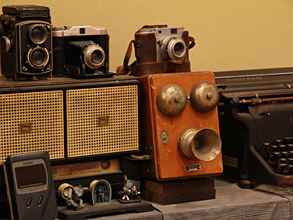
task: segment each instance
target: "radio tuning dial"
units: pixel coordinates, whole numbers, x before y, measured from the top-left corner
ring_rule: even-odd
[[[193,86],[190,97],[191,103],[194,109],[200,112],[206,112],[210,111],[215,108],[218,103],[219,99],[219,95],[217,89],[215,85],[205,82],[201,83],[201,84]]]
[[[182,87],[179,86],[175,84],[170,84],[165,86],[160,90],[160,91],[157,97],[157,104],[159,111],[166,115],[171,116],[175,116],[180,114],[184,109],[186,101],[186,96],[185,92]]]

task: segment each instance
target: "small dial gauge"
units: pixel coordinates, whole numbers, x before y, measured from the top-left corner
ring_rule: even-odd
[[[92,200],[92,204],[95,205],[97,203],[101,203],[110,202],[112,198],[112,190],[111,185],[108,181],[103,179],[98,179],[100,180],[95,180],[90,183],[90,185],[89,189],[91,193]]]
[[[160,112],[169,116],[175,116],[180,114],[184,109],[186,102],[186,95],[184,89],[179,86],[175,84],[171,84],[164,86],[160,91],[158,96],[157,97],[157,105],[159,109]]]

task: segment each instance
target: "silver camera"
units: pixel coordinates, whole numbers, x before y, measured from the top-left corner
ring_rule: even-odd
[[[175,63],[182,63],[186,60],[188,52],[188,40],[185,38],[189,36],[188,35],[183,27],[178,27],[174,28],[168,27],[165,25],[159,25],[155,26],[145,26],[136,33],[136,37],[141,41],[140,37],[145,39],[144,45],[149,46],[156,44],[156,61],[159,62],[167,61]],[[148,39],[144,38],[148,35],[150,36]]]

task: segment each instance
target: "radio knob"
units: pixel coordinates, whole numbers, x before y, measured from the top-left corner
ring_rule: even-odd
[[[42,205],[44,198],[44,197],[45,196],[41,195],[38,200],[38,201],[37,205],[40,206]]]
[[[32,197],[28,197],[30,198],[25,199],[25,204],[27,208],[30,208],[32,203]]]
[[[220,154],[221,150],[221,141],[219,136],[214,130],[210,129],[203,129],[199,130],[195,129],[188,129],[184,131],[179,140],[179,147],[182,152],[187,158],[192,159],[198,159],[204,161],[209,161],[213,160]]]
[[[194,109],[200,112],[206,112],[210,111],[215,108],[218,103],[219,99],[219,94],[215,85],[205,82],[198,85],[193,86],[192,90],[190,95],[191,103]]]
[[[109,169],[111,165],[111,162],[107,160],[103,160],[102,162],[101,160],[101,168],[104,169]]]
[[[157,97],[157,104],[159,111],[166,115],[171,116],[175,116],[180,114],[184,109],[186,101],[186,95],[182,87],[179,86],[175,84],[171,84],[164,86],[160,91],[158,96]]]

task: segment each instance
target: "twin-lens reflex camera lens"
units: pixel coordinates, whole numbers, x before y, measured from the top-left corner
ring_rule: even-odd
[[[29,30],[29,37],[31,41],[35,44],[39,45],[45,42],[48,38],[49,34],[49,30],[47,26],[42,24],[34,24],[36,25],[32,25]]]
[[[49,53],[47,49],[42,47],[36,46],[38,47],[31,48],[28,52],[27,56],[27,60],[30,66],[37,69],[42,69],[46,67],[49,61]]]

